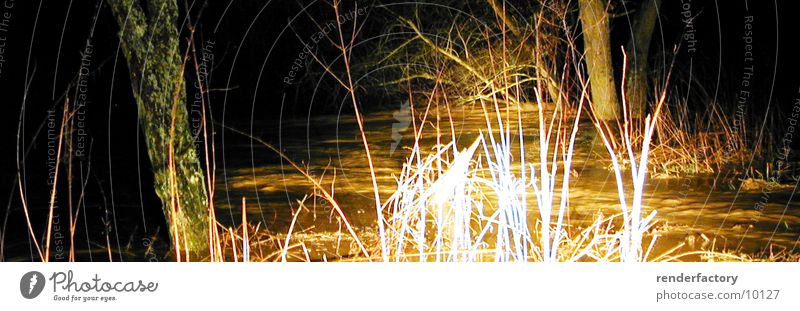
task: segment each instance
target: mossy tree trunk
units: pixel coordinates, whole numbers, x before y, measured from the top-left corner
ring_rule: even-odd
[[[662,0],[643,0],[633,20],[630,38],[626,48],[626,53],[628,53],[628,62],[627,66],[625,91],[626,95],[626,102],[631,110],[631,115],[635,118],[643,118],[647,109],[649,87],[648,78],[649,64],[648,66],[649,49],[654,28],[658,14],[658,10]]]
[[[619,118],[620,114],[619,102],[617,96],[617,92],[612,63],[611,51],[609,17],[605,0],[579,0],[579,17],[581,21],[584,45],[584,53],[588,69],[592,103],[595,114],[600,120],[611,120]]]
[[[120,29],[119,37],[122,50],[128,64],[134,97],[138,105],[139,119],[147,145],[147,150],[154,172],[155,190],[162,202],[162,209],[169,223],[171,239],[179,261],[185,251],[195,256],[207,256],[209,234],[208,199],[204,183],[204,176],[189,128],[185,96],[185,86],[178,34],[178,3],[174,0],[107,0]]]

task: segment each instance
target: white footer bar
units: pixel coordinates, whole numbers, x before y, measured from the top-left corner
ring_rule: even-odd
[[[199,310],[525,310],[563,308],[567,310],[705,310],[723,308],[730,310],[800,306],[799,284],[800,263],[710,263],[610,264],[588,263],[556,264],[477,264],[429,263],[421,264],[345,263],[101,263],[51,263],[47,264],[1,263],[0,268],[0,310],[140,310],[144,309],[167,310],[175,308]]]

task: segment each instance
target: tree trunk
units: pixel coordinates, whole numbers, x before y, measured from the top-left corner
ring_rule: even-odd
[[[648,80],[648,64],[649,48],[661,0],[643,0],[641,5],[634,18],[631,31],[631,37],[626,48],[626,53],[628,53],[628,60],[626,76],[626,104],[630,109],[632,118],[640,118],[644,117],[647,107],[649,87]]]
[[[134,96],[138,106],[139,119],[146,142],[148,154],[154,171],[155,190],[162,202],[162,209],[169,223],[171,239],[178,261],[186,251],[195,257],[207,255],[209,244],[208,198],[204,183],[204,175],[198,159],[188,122],[187,109],[185,103],[185,86],[177,27],[178,7],[176,0],[107,0],[119,25],[121,47],[128,64]]]
[[[595,115],[602,120],[610,120],[619,118],[620,114],[611,55],[609,18],[605,0],[579,0],[579,12],[582,28],[584,44],[584,52],[588,69],[591,92],[592,104]]]

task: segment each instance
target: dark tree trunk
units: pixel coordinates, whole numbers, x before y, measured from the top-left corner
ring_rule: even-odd
[[[176,0],[107,0],[119,25],[121,48],[128,63],[134,96],[138,105],[139,119],[146,141],[148,153],[154,172],[156,192],[162,202],[162,208],[170,226],[170,235],[179,260],[185,251],[195,256],[206,256],[209,245],[208,197],[204,184],[204,175],[199,162],[190,130],[185,102],[185,87],[182,58],[180,53],[177,22],[178,6]]]
[[[634,18],[631,31],[631,37],[626,47],[626,53],[628,53],[628,60],[626,76],[626,102],[628,107],[630,107],[631,116],[635,118],[642,118],[646,114],[649,88],[648,73],[649,67],[648,63],[649,49],[654,27],[656,23],[657,14],[662,0],[643,0],[641,5]]]
[[[588,69],[593,111],[600,120],[611,120],[619,118],[620,114],[619,102],[617,96],[617,92],[612,63],[610,38],[609,15],[606,9],[606,0],[579,0],[579,14],[582,27],[584,46],[584,52]]]

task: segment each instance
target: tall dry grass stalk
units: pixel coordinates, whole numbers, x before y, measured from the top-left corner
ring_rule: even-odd
[[[624,119],[621,124],[592,119],[612,163],[619,201],[619,211],[610,216],[598,214],[592,223],[582,230],[569,222],[572,163],[584,110],[591,112],[592,103],[587,93],[588,83],[566,60],[563,68],[545,61],[544,48],[554,51],[565,47],[545,44],[551,40],[538,31],[543,25],[520,27],[505,17],[500,38],[488,31],[475,36],[484,38],[480,49],[474,49],[476,39],[461,33],[442,41],[433,40],[412,21],[400,19],[414,36],[407,43],[418,40],[432,56],[432,68],[445,68],[424,77],[433,81],[433,90],[419,92],[429,97],[420,123],[414,123],[414,144],[396,180],[396,189],[386,201],[381,200],[373,161],[351,71],[351,52],[356,36],[352,32],[347,40],[343,29],[338,28],[336,47],[340,50],[344,64],[344,76],[337,75],[315,55],[311,54],[348,92],[352,102],[369,170],[377,215],[378,239],[373,246],[363,243],[332,193],[318,180],[275,147],[251,135],[229,127],[225,129],[247,136],[274,152],[306,178],[314,189],[314,195],[326,201],[354,240],[363,258],[387,261],[598,261],[646,261],[656,239],[655,235],[644,248],[645,236],[654,224],[655,210],[646,215],[642,203],[654,135],[667,136],[678,126],[669,126],[659,117],[666,98],[666,87],[659,97],[652,114],[640,124],[630,118],[623,93]],[[178,261],[205,259],[210,261],[293,260],[310,260],[304,242],[291,242],[295,226],[305,201],[300,199],[287,234],[282,240],[248,223],[246,201],[242,198],[242,224],[238,227],[225,227],[217,221],[214,204],[215,167],[214,123],[207,120],[206,86],[199,76],[202,105],[202,128],[206,186],[208,197],[208,257],[190,258],[182,225],[172,221],[174,258]],[[481,105],[485,126],[477,137],[459,139],[455,133],[447,94],[458,94],[453,103]],[[171,207],[173,214],[180,209],[172,149],[169,153]],[[537,120],[533,125],[523,122],[524,107],[532,94]],[[580,62],[573,40],[568,36],[566,59]],[[536,42],[535,47],[506,38],[506,26],[516,35]],[[451,124],[450,131],[440,129],[441,110],[431,108],[444,106]],[[435,131],[436,145],[422,146],[422,136],[427,131]],[[49,227],[44,252],[33,238],[42,260],[49,257]],[[575,82],[566,77],[572,70],[578,74],[578,88],[564,86]],[[23,205],[31,236],[35,237],[25,201],[23,196]],[[466,42],[464,51],[454,52],[455,40]],[[195,73],[200,71],[193,44],[187,53],[193,53]],[[627,187],[625,160],[629,164],[631,189]],[[340,1],[333,1],[334,12],[339,16]],[[505,14],[505,8],[493,5],[495,12]],[[303,249],[303,257],[292,253],[294,249]],[[107,250],[111,259],[111,242],[107,240]],[[436,125],[427,120],[435,113]],[[523,56],[533,50],[530,60]],[[567,93],[577,89],[577,96]],[[371,249],[380,253],[373,257]]]
[[[417,39],[457,67],[461,67],[478,82],[473,93],[459,99],[480,103],[486,123],[481,135],[471,143],[458,141],[453,133],[449,140],[440,138],[440,129],[434,126],[438,144],[426,151],[419,143],[428,112],[421,116],[422,126],[415,134],[415,143],[397,180],[396,190],[384,205],[388,211],[378,214],[378,223],[387,223],[387,231],[379,237],[385,251],[384,260],[453,261],[558,261],[595,260],[646,261],[657,237],[652,238],[648,247],[642,247],[646,233],[654,224],[655,211],[643,217],[642,197],[646,181],[652,139],[666,95],[662,93],[654,109],[641,126],[630,119],[626,106],[623,124],[593,120],[611,160],[616,180],[620,212],[611,217],[598,216],[587,230],[575,231],[565,216],[570,208],[570,173],[582,112],[592,107],[587,91],[589,86],[578,69],[579,94],[575,96],[564,95],[568,69],[564,67],[561,81],[556,82],[541,63],[533,66],[533,74],[518,70],[518,66],[508,61],[508,41],[503,39],[497,48],[488,38],[481,64],[459,55],[477,55],[475,51],[454,52],[450,47],[458,44],[446,42],[443,48],[419,29],[413,22],[401,18]],[[538,116],[534,131],[527,131],[522,116],[525,90],[532,90]],[[632,189],[626,188],[620,157],[630,161]],[[429,93],[429,107],[439,85],[452,85],[447,79],[434,81],[434,91]],[[535,149],[536,158],[528,158],[525,151]],[[535,139],[539,145],[526,145],[526,138]],[[570,44],[572,59],[577,60],[574,44]],[[545,102],[546,94],[555,101]]]
[[[633,221],[641,207],[641,200],[634,200],[633,212],[621,201],[621,213],[610,217],[599,216],[584,230],[575,231],[565,218],[569,205],[569,175],[580,113],[574,115],[566,127],[557,116],[548,123],[545,112],[540,113],[538,155],[535,160],[526,159],[525,135],[520,108],[511,114],[509,107],[501,108],[497,101],[483,105],[488,128],[467,147],[459,149],[455,138],[444,144],[431,147],[427,153],[419,143],[421,135],[417,133],[416,142],[397,180],[397,189],[384,205],[388,213],[379,215],[378,221],[387,223],[387,231],[381,243],[389,246],[389,261],[545,261],[614,260],[629,261],[634,244],[642,241],[642,236],[649,227],[637,225],[641,223],[652,224],[652,215],[645,220]],[[613,225],[620,216],[627,225],[618,231]],[[531,199],[536,200],[536,207],[530,207]],[[634,196],[643,194],[635,188]]]
[[[642,249],[643,234],[653,226],[653,221],[656,214],[655,210],[643,218],[643,207],[642,200],[648,168],[651,143],[666,96],[666,87],[662,92],[651,114],[647,115],[643,125],[641,140],[637,140],[636,130],[639,124],[632,118],[628,108],[624,82],[626,68],[623,68],[622,90],[623,119],[621,125],[617,121],[609,122],[593,117],[593,122],[606,149],[612,164],[612,168],[615,178],[620,207],[623,220],[622,230],[618,235],[621,261],[643,261],[647,259]],[[631,191],[625,188],[622,165],[620,163],[620,158],[627,158],[630,164],[631,183],[633,190],[630,203],[627,197]],[[623,50],[624,64],[627,64],[627,57]],[[621,144],[621,148],[615,147],[615,142]],[[655,236],[650,243],[655,243]],[[616,130],[611,126],[617,126]],[[618,149],[623,150],[618,153]]]

